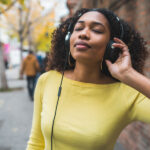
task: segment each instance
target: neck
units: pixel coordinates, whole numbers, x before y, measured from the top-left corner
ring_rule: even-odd
[[[80,64],[77,62],[74,70],[73,71],[72,75],[72,79],[75,80],[83,82],[94,83],[99,83],[101,79],[105,77],[104,76],[101,72],[100,68],[100,64],[94,65],[96,64],[91,65],[93,64],[88,65],[90,64],[86,65],[88,64]]]

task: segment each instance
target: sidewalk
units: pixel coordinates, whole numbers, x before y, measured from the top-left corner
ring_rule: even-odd
[[[0,150],[25,150],[29,135],[31,126],[32,118],[33,104],[34,103],[30,101],[26,88],[26,81],[24,80],[18,80],[19,71],[18,67],[14,69],[10,69],[6,71],[7,75],[8,83],[9,87],[14,88],[21,87],[24,89],[18,91],[6,92],[0,93],[0,141]]]
[[[6,92],[0,93],[0,142],[0,150],[25,150],[29,136],[31,127],[32,120],[33,104],[33,103],[29,98],[26,87],[26,81],[24,80],[18,80],[19,74],[19,68],[16,68],[12,69],[6,70],[9,87],[14,88],[20,87],[24,88],[21,90],[10,92]],[[115,149],[116,150],[126,150],[124,149],[123,149],[122,145],[117,142]]]

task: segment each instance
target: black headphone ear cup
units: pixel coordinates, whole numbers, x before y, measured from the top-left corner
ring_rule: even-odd
[[[70,46],[70,42],[71,32],[67,32],[66,36],[65,37],[65,48],[68,59],[70,59],[70,63],[73,64],[75,63],[75,61],[71,55],[71,52],[69,56]]]
[[[107,59],[111,61],[112,63],[113,59],[113,55],[114,51],[115,48],[111,45],[116,42],[112,41],[114,40],[110,40],[107,45],[106,48],[105,52],[104,57],[103,59]]]
[[[111,61],[113,63],[116,61],[119,56],[119,53],[122,51],[118,48],[116,48],[111,45],[116,42],[112,41],[114,40],[110,40],[107,45],[106,48],[103,59],[102,68],[102,72],[108,75],[110,75],[109,71],[108,70],[107,66],[105,62],[106,59]]]
[[[69,32],[68,31],[65,37],[65,48],[67,52],[69,52],[70,46],[70,39],[71,33]]]

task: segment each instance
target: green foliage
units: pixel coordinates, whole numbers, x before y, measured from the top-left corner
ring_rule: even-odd
[[[16,0],[0,0],[0,4],[7,5],[9,5],[15,1]],[[24,5],[25,0],[18,0],[18,2],[22,5]]]
[[[0,4],[1,3],[5,5],[9,5],[12,1],[13,0],[0,0]]]
[[[22,5],[24,5],[24,1],[26,0],[19,0],[19,3]]]
[[[46,52],[50,50],[51,48],[51,46],[52,34],[55,29],[55,27],[51,27],[49,30],[46,26],[43,33],[42,31],[40,35],[39,33],[37,40],[36,39],[37,50],[38,50]]]
[[[49,35],[50,34],[46,32],[46,33],[41,34],[38,39],[37,44],[37,50],[38,50],[45,51],[43,52],[49,51],[49,50],[51,46],[51,37],[47,35]]]

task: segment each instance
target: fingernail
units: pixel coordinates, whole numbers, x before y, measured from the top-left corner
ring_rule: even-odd
[[[113,43],[112,46],[114,46],[118,43]]]
[[[113,50],[115,47],[114,48],[113,43],[111,47]]]

